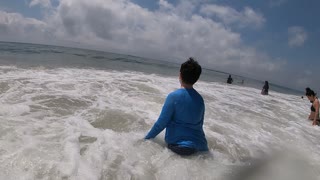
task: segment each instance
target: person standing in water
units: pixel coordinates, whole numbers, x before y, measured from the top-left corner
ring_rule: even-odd
[[[265,83],[261,92],[262,95],[268,95],[269,87],[268,81],[265,81]]]
[[[310,110],[311,108],[311,111],[308,119],[313,121],[312,125],[319,125],[319,120],[320,122],[319,115],[319,101],[317,97],[316,98],[316,93],[312,90],[310,88],[306,88],[306,95],[308,99],[309,99],[312,104]]]
[[[181,88],[168,94],[159,117],[149,132],[145,137],[145,139],[151,139],[156,137],[160,132],[166,128],[165,139],[169,149],[180,155],[191,155],[198,151],[208,151],[207,141],[203,129],[205,107],[203,98],[193,87],[199,78],[202,71],[201,66],[192,58],[190,58],[181,65],[179,79],[181,86]]]
[[[230,74],[227,80],[227,83],[230,84],[232,84],[233,80],[231,76]]]

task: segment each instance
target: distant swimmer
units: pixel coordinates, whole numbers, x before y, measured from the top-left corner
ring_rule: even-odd
[[[166,128],[165,139],[169,149],[180,155],[190,155],[195,153],[198,151],[208,151],[207,141],[203,129],[205,107],[203,98],[193,87],[199,78],[202,71],[201,66],[192,58],[190,58],[181,65],[179,79],[181,86],[181,88],[168,94],[159,117],[149,132],[145,137],[145,139],[151,139],[156,137],[160,132]]]
[[[268,81],[265,81],[265,83],[262,89],[261,94],[264,95],[268,95],[269,88],[269,84]]]
[[[230,84],[232,84],[233,80],[231,76],[230,74],[227,80],[227,83]]]
[[[319,125],[320,118],[319,117],[319,101],[317,97],[315,92],[309,88],[306,88],[306,95],[308,99],[309,99],[312,104],[310,110],[311,108],[311,111],[308,119],[313,121],[312,125]]]

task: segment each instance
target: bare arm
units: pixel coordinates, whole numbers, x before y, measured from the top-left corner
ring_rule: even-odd
[[[319,100],[316,100],[314,104],[314,107],[316,111],[315,111],[313,119],[313,125],[317,125],[317,119],[319,116]]]

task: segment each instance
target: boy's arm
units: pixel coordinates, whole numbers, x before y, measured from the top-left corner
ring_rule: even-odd
[[[205,106],[203,102],[203,111],[201,121],[201,127],[203,127],[204,120],[205,110]]]
[[[161,113],[158,119],[155,124],[154,124],[152,128],[146,136],[145,139],[149,139],[154,138],[166,127],[168,123],[171,119],[174,112],[174,100],[171,94],[170,93],[167,97],[162,109]]]

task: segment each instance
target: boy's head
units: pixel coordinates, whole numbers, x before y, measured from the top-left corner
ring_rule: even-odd
[[[199,78],[202,71],[201,67],[198,63],[198,62],[194,60],[194,59],[190,57],[188,60],[181,65],[180,72],[181,80],[186,84],[192,85],[196,83]]]

